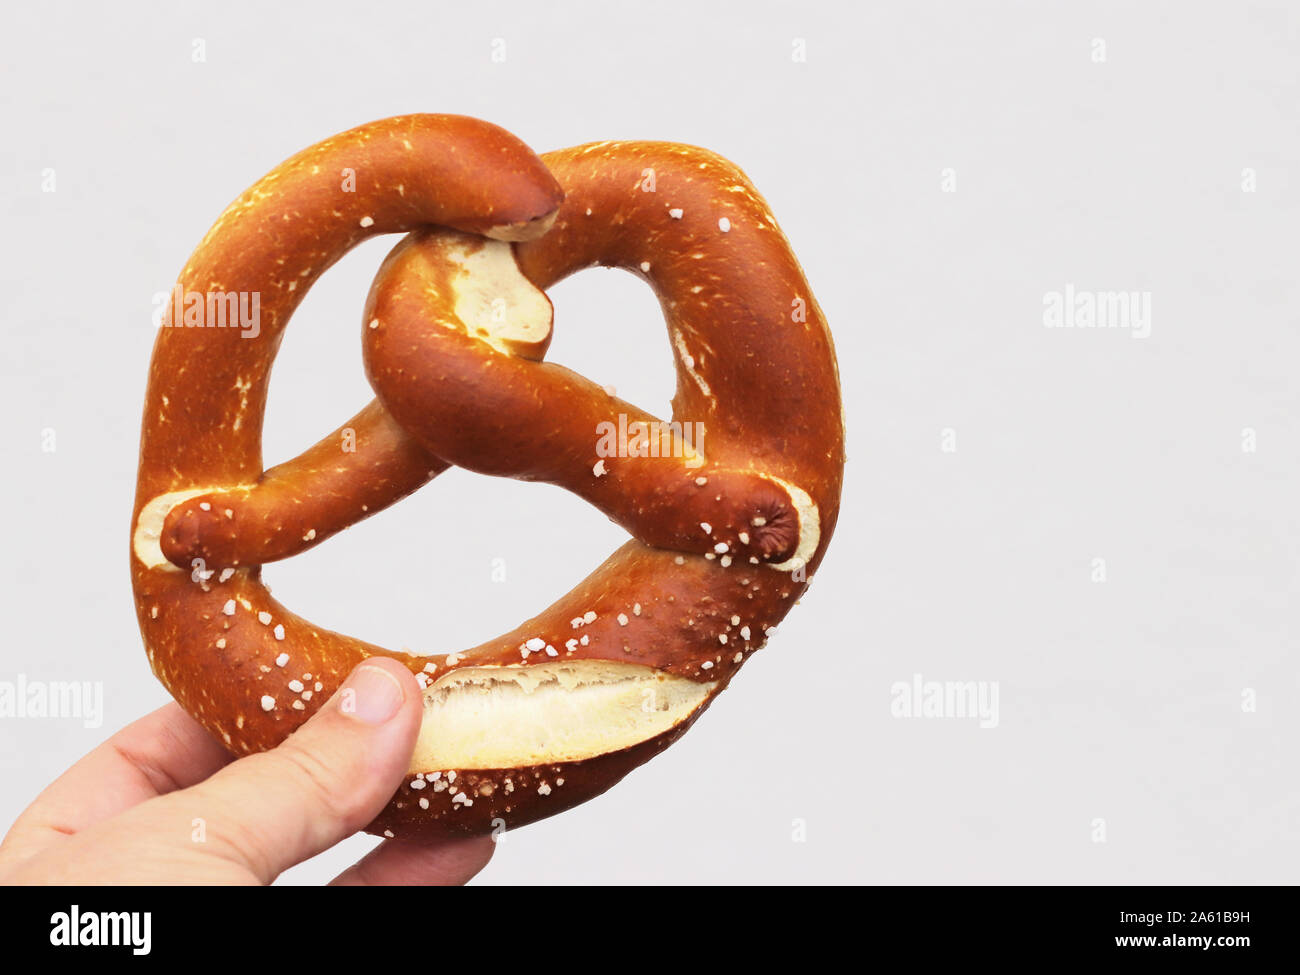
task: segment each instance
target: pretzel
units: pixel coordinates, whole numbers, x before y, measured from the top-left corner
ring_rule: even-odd
[[[683,735],[801,596],[823,556],[837,517],[843,465],[843,425],[834,352],[821,312],[769,208],[738,168],[710,151],[668,143],[608,141],[538,156],[501,128],[458,116],[413,115],[374,122],[335,136],[287,160],[238,198],[207,233],[181,274],[155,344],[146,398],[132,536],[132,576],[139,622],[153,671],[187,711],[238,755],[274,747],[307,719],[361,659],[380,654],[401,659],[423,684],[425,713],[408,778],[368,831],[416,839],[518,827],[590,800]],[[452,465],[487,474],[555,483],[587,499],[633,536],[556,604],[502,636],[446,657],[399,653],[316,627],[274,600],[260,578],[262,564],[297,554],[404,497]],[[270,369],[288,318],[317,277],[360,241],[378,233],[406,233],[377,273],[362,318],[364,362],[377,399],[302,455],[264,472],[260,438]],[[671,422],[658,420],[558,364],[544,361],[553,321],[545,289],[574,272],[596,265],[625,268],[648,282],[664,308],[678,377]],[[231,317],[256,305],[257,322]]]

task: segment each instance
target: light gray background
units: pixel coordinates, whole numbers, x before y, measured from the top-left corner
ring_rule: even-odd
[[[462,112],[499,122],[540,151],[602,138],[661,138],[707,145],[740,163],[765,195],[799,255],[836,336],[851,440],[842,518],[827,561],[802,605],[683,741],[596,802],[508,837],[482,883],[767,881],[1228,883],[1295,881],[1300,861],[1300,774],[1293,759],[1297,728],[1297,284],[1300,23],[1293,4],[931,4],[661,3],[198,4],[8,6],[0,39],[3,363],[0,402],[5,428],[2,678],[103,680],[107,715],[98,731],[70,721],[0,720],[0,824],[7,824],[46,782],[109,732],[166,700],[140,648],[127,579],[128,535],[140,412],[151,343],[150,306],[226,203],[287,155],[372,118],[414,111]],[[560,490],[452,473],[403,504],[305,556],[266,570],[278,598],[318,623],[394,647],[458,649],[507,629],[570,587],[621,541],[618,528]],[[360,309],[386,239],[354,252],[309,295],[289,330],[272,384],[265,452],[270,465],[316,441],[370,397],[359,360]],[[554,358],[665,414],[672,387],[669,350],[652,295],[631,276],[592,271],[557,287]],[[1000,727],[890,717],[890,685],[913,676],[1000,682]],[[1042,296],[1069,283],[1083,289],[1151,291],[1152,334],[1044,329]],[[358,837],[285,875],[284,883],[320,883],[374,842]],[[508,582],[491,582],[491,559],[506,559]],[[42,429],[56,430],[57,451],[41,452]],[[45,168],[57,171],[56,193],[40,191]],[[193,38],[206,41],[206,63],[191,61]],[[1107,582],[1092,582],[1094,558],[1106,559]],[[943,429],[956,431],[956,453],[940,450]],[[1242,452],[1243,428],[1256,431],[1257,452]],[[490,60],[495,37],[506,40],[505,63]],[[957,192],[942,192],[943,169],[956,171]]]

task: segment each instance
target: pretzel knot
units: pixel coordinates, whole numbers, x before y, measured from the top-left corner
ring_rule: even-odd
[[[154,671],[187,710],[238,754],[273,747],[310,715],[362,658],[379,653],[403,659],[425,687],[424,718],[409,776],[370,831],[415,838],[524,825],[596,796],[682,735],[795,603],[822,558],[837,516],[843,464],[843,427],[834,354],[825,322],[783,234],[743,173],[713,152],[667,143],[609,141],[538,156],[502,129],[464,117],[420,115],[383,120],[340,134],[284,162],[229,207],[192,255],[173,292],[154,351],[146,403],[132,545],[137,614]],[[296,554],[404,497],[453,464],[481,473],[554,483],[585,498],[628,531],[633,538],[552,607],[499,638],[449,656],[404,655],[315,627],[276,602],[260,579],[260,565]],[[363,359],[377,399],[298,458],[263,471],[261,433],[268,376],[282,330],[311,283],[347,250],[376,233],[407,233],[379,269],[363,313]],[[646,280],[663,305],[677,373],[672,419],[657,419],[544,357],[553,329],[546,289],[573,272],[598,265],[624,268]]]

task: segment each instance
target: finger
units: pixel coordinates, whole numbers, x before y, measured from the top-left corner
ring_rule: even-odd
[[[305,724],[276,749],[241,759],[194,788],[159,801],[162,815],[174,814],[183,822],[202,819],[205,831],[204,850],[239,863],[266,884],[290,866],[324,850],[365,826],[382,810],[407,773],[422,715],[421,689],[412,674],[396,660],[374,656],[354,669],[338,692]]]
[[[234,757],[173,701],[129,725],[82,758],[42,792],[16,821],[0,848],[0,863],[24,858],[153,797],[191,786],[205,779],[232,761]]]
[[[494,852],[495,842],[487,836],[450,840],[432,845],[424,845],[391,839],[384,841],[368,854],[333,880],[330,885],[345,886],[440,886],[465,884],[487,864]]]

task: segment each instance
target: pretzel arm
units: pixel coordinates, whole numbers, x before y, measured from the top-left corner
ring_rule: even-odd
[[[635,189],[646,147],[633,145],[578,155],[583,177],[548,236],[517,248],[448,230],[419,231],[405,238],[385,260],[368,299],[363,347],[368,376],[382,404],[432,453],[473,471],[555,484],[582,496],[647,545],[704,555],[727,565],[742,560],[793,572],[813,562],[824,536],[816,494],[829,494],[820,477],[843,434],[813,398],[826,395],[819,356],[803,362],[796,356],[764,372],[752,367],[795,339],[825,340],[824,326],[787,325],[783,313],[797,290],[783,291],[762,271],[789,259],[786,241],[766,225],[767,211],[734,171],[707,154],[692,157],[673,199],[694,213],[733,213],[701,228],[664,213],[662,200]],[[679,377],[673,424],[665,424],[561,366],[537,361],[550,339],[552,310],[540,287],[593,263],[635,269],[650,281],[666,310]],[[717,285],[738,275],[725,258],[740,247],[758,271],[735,292]],[[723,314],[737,319],[723,332],[716,323]],[[567,259],[550,263],[538,258],[559,251]],[[765,388],[764,402],[751,399],[752,388]],[[717,169],[706,180],[698,166]]]
[[[800,553],[801,519],[786,487],[761,473],[709,462],[702,423],[666,423],[613,396],[592,381],[560,365],[534,361],[528,347],[513,355],[498,352],[455,313],[456,251],[483,245],[449,231],[414,234],[396,248],[379,274],[365,317],[372,323],[365,336],[366,366],[383,404],[428,450],[474,472],[556,484],[584,498],[647,545],[716,557],[783,564]],[[402,382],[419,363],[435,363],[437,381]],[[539,303],[534,312],[548,317],[550,308]],[[532,329],[540,345],[543,325]]]
[[[163,521],[161,552],[174,564],[187,569],[197,557],[212,566],[230,567],[262,564],[296,555],[402,499],[450,466],[423,449],[392,418],[377,401],[372,401],[348,422],[298,456],[266,471],[255,484],[196,495],[174,506]]]

